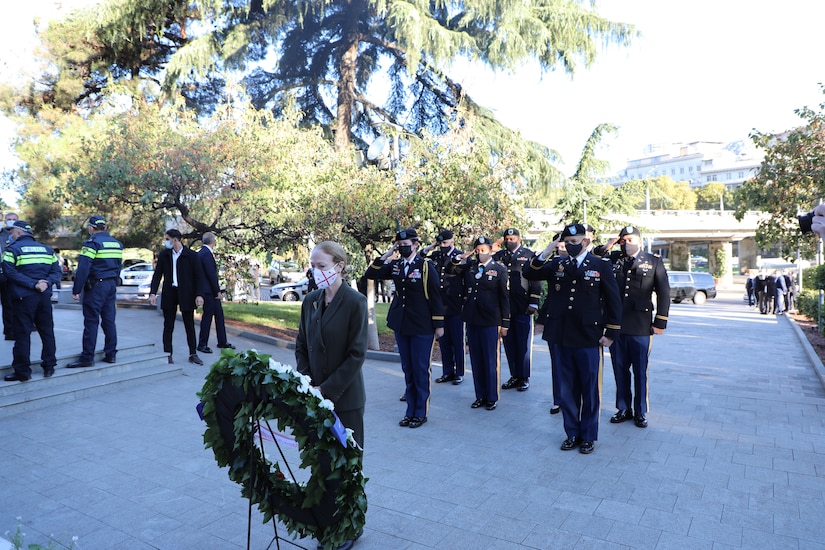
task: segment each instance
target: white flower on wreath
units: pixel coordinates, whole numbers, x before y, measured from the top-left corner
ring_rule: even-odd
[[[293,370],[291,366],[282,364],[278,362],[271,358],[270,357],[269,364],[269,368],[273,370],[280,374],[285,374],[289,373]]]
[[[306,393],[310,393],[311,385],[311,381],[309,377],[305,375],[301,375],[298,377],[299,383],[297,390],[298,392],[308,394]]]
[[[320,402],[318,406],[325,409],[332,411],[334,410],[334,406],[333,402],[328,399],[323,398]]]
[[[322,394],[318,388],[314,386],[310,386],[309,393],[318,399],[319,401],[324,400],[324,398]]]

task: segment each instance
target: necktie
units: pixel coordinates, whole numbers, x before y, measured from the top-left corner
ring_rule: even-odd
[[[409,272],[410,264],[409,262],[405,262],[404,272],[404,276],[407,277]]]

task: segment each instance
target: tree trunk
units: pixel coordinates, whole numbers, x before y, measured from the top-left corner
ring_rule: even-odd
[[[367,283],[368,316],[368,349],[373,350],[380,350],[380,344],[378,336],[377,321],[375,306],[375,281],[368,278]]]
[[[339,69],[340,78],[338,88],[337,111],[337,118],[335,124],[334,146],[340,152],[345,151],[350,147],[353,106],[355,99],[355,82],[359,43],[359,39],[357,31],[357,18],[354,20],[355,26],[348,33],[349,43],[340,60]]]

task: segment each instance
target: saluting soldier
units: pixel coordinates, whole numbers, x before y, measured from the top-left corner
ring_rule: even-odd
[[[561,412],[561,377],[558,371],[559,359],[557,359],[558,347],[559,342],[553,341],[553,328],[550,326],[551,322],[558,322],[560,315],[556,314],[551,317],[548,312],[551,307],[558,307],[560,294],[555,292],[548,292],[544,302],[538,312],[536,323],[543,326],[542,333],[542,339],[548,343],[549,353],[551,364],[551,371],[553,402],[549,414],[557,414]],[[556,233],[553,237],[553,242],[557,243],[551,257],[567,258],[567,254],[564,241],[560,240],[560,233]],[[539,271],[528,268],[523,271],[524,278],[534,281]]]
[[[368,279],[379,280],[393,279],[395,286],[395,295],[388,311],[387,325],[394,331],[406,384],[405,399],[407,405],[406,414],[398,424],[403,427],[417,428],[427,422],[431,380],[431,355],[435,337],[442,337],[444,333],[444,310],[441,296],[438,272],[433,262],[418,255],[419,239],[415,229],[406,229],[397,233],[392,247],[369,266],[366,275]],[[391,259],[398,252],[399,258]]]
[[[611,417],[611,423],[620,423],[633,419],[637,427],[645,428],[649,425],[646,416],[649,408],[648,393],[648,369],[649,355],[652,347],[651,334],[663,334],[667,325],[670,301],[670,290],[666,268],[660,258],[643,250],[640,230],[634,226],[627,226],[621,229],[618,238],[621,250],[611,252],[609,258],[612,263],[622,299],[622,325],[621,332],[610,347],[611,360],[616,384],[616,403],[617,413]],[[657,302],[654,315],[652,296],[655,291]],[[633,380],[631,385],[631,371]]]
[[[447,229],[440,232],[436,237],[436,243],[423,249],[422,254],[433,261],[439,273],[441,293],[444,306],[444,335],[438,340],[442,361],[442,375],[434,380],[437,383],[451,382],[454,386],[462,383],[465,372],[464,324],[461,318],[461,313],[463,301],[463,286],[460,276],[448,271],[453,260],[464,253],[454,246],[454,234],[451,230]]]
[[[600,401],[600,385],[603,360],[603,347],[611,345],[621,329],[621,300],[611,264],[587,251],[591,241],[585,235],[586,228],[579,223],[565,226],[561,236],[569,256],[563,259],[558,257],[547,261],[559,241],[554,242],[532,260],[530,268],[536,271],[530,275],[531,279],[550,281],[548,292],[556,302],[548,308],[548,326],[551,330],[550,341],[558,342],[559,373],[561,377],[561,406],[567,438],[560,447],[565,451],[577,448],[583,454],[592,453],[598,436]]]
[[[100,216],[91,216],[88,222],[90,238],[83,243],[79,257],[71,297],[76,301],[81,300],[81,290],[84,321],[82,352],[78,360],[68,364],[67,368],[89,367],[93,365],[99,325],[101,326],[105,337],[103,362],[115,363],[117,350],[116,307],[117,283],[122,266],[123,244],[109,235],[106,221]]]
[[[523,246],[519,230],[515,228],[507,228],[499,242],[503,242],[505,249],[494,252],[493,259],[507,268],[509,280],[510,316],[510,328],[503,340],[511,378],[500,387],[504,389],[517,388],[518,392],[528,390],[532,359],[533,317],[538,310],[541,296],[541,284],[537,281],[529,281],[523,277],[523,271],[529,264],[534,255],[533,251]]]
[[[488,411],[496,409],[500,393],[500,348],[501,338],[507,335],[510,324],[510,304],[507,271],[505,267],[492,260],[492,243],[488,238],[481,236],[474,241],[473,250],[453,259],[452,271],[462,275],[466,297],[461,316],[467,325],[468,342],[476,400],[472,403],[471,408],[485,407]],[[468,260],[474,255],[474,259]]]
[[[33,240],[31,225],[22,220],[16,220],[10,231],[13,241],[7,246],[3,254],[3,270],[7,277],[14,315],[13,321],[14,341],[12,366],[14,372],[4,377],[4,381],[28,381],[32,375],[30,356],[31,332],[36,329],[42,341],[41,362],[45,378],[54,375],[56,363],[56,348],[51,298],[53,285],[60,280],[62,273],[52,248]]]

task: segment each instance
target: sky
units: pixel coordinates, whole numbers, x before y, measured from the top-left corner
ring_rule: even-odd
[[[564,172],[571,175],[586,140],[599,123],[610,123],[620,127],[617,134],[605,137],[599,156],[611,162],[612,172],[624,168],[628,159],[641,157],[647,144],[704,141],[726,142],[744,139],[755,129],[764,132],[780,132],[801,124],[794,110],[804,106],[816,107],[825,100],[818,83],[825,82],[825,43],[821,38],[821,25],[825,17],[825,1],[802,0],[601,0],[595,7],[606,19],[634,24],[641,34],[627,47],[611,45],[602,48],[591,68],[580,67],[573,77],[559,71],[542,74],[537,65],[525,65],[513,73],[495,73],[477,64],[457,62],[448,73],[462,84],[475,101],[492,110],[506,125],[560,153]],[[89,4],[91,0],[29,0],[6,7],[0,25],[0,78],[14,77],[29,66],[35,43],[32,20],[36,14],[46,20],[66,15],[73,7]],[[0,120],[0,167],[14,166],[14,159],[5,149],[13,129],[7,120]],[[0,189],[0,194],[9,202],[10,191]]]

